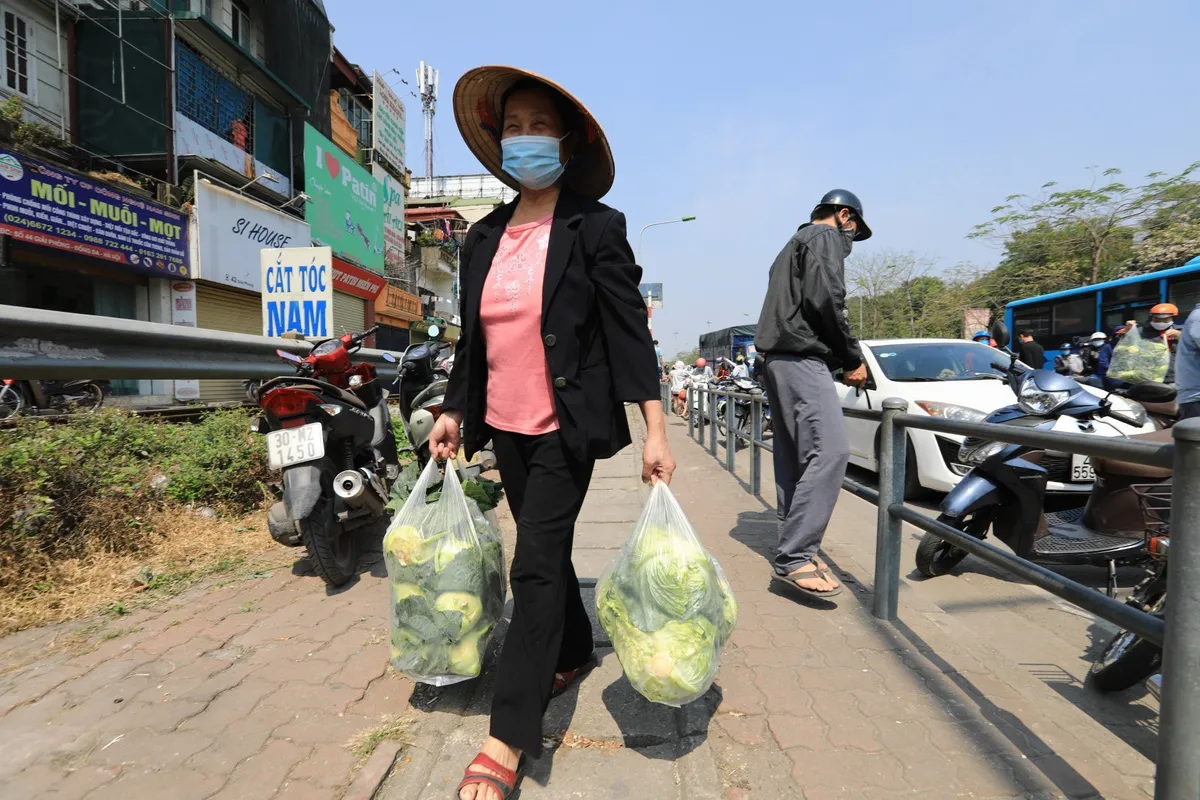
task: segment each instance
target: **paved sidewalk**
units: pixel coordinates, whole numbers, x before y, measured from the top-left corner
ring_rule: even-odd
[[[156,607],[111,620],[26,631],[0,641],[0,792],[4,800],[109,800],[187,800],[203,798],[332,798],[341,796],[352,777],[356,758],[344,745],[353,736],[378,725],[381,715],[406,713],[412,684],[387,673],[386,586],[381,559],[367,558],[359,582],[331,595],[312,573],[292,574],[297,551],[279,548],[272,554],[279,567],[228,585],[199,587]],[[265,529],[246,532],[270,543]]]
[[[936,607],[907,590],[902,597],[901,623],[881,624],[869,615],[872,555],[850,546],[830,549],[829,557],[850,589],[833,604],[805,605],[771,591],[766,557],[774,537],[774,513],[745,493],[735,479],[686,437],[686,427],[672,421],[668,430],[679,467],[673,489],[706,545],[721,562],[740,601],[738,629],[724,651],[717,683],[707,697],[680,711],[644,702],[623,679],[611,649],[602,649],[603,665],[577,688],[552,702],[547,717],[547,739],[558,746],[529,767],[521,798],[762,798],[1019,797],[1138,798],[1152,795],[1152,763]],[[439,692],[417,689],[412,743],[380,795],[388,800],[447,798],[486,734],[490,675],[482,681]],[[629,531],[643,500],[636,450],[599,466],[595,486],[580,518],[575,559],[581,576],[597,577]],[[834,524],[834,531],[874,531],[875,508],[844,494]]]
[[[1020,797],[1143,798],[1151,795],[1153,767],[1144,744],[1104,718],[1031,674],[1020,646],[1000,653],[983,624],[1014,624],[1002,607],[962,619],[943,610],[922,585],[903,585],[899,624],[880,624],[869,615],[875,508],[846,494],[840,499],[826,554],[850,589],[833,604],[805,605],[770,591],[766,555],[774,538],[774,514],[671,422],[668,433],[679,465],[673,490],[706,545],[721,562],[736,592],[742,613],[711,693],[683,710],[650,704],[631,689],[597,626],[602,665],[579,686],[552,702],[547,718],[548,752],[529,767],[523,798],[693,798],[704,800],[759,798]],[[387,670],[386,581],[378,557],[367,559],[358,583],[330,595],[315,576],[292,573],[295,551],[278,550],[279,568],[229,584],[199,587],[155,608],[112,620],[40,629],[0,640],[0,798],[9,799],[343,797],[356,772],[355,758],[343,745],[391,714],[408,724],[402,754],[377,796],[389,800],[446,799],[485,736],[492,676],[440,690],[414,685]],[[574,558],[591,606],[591,586],[632,529],[645,497],[637,448],[600,464],[579,525]],[[509,554],[514,533],[511,517],[500,513]],[[88,644],[80,653],[65,645],[73,638]]]

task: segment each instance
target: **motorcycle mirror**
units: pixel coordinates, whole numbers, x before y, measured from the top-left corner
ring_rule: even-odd
[[[997,348],[1004,349],[1011,343],[1011,334],[1006,324],[1001,320],[996,320],[991,327],[991,336],[996,342]]]
[[[293,353],[281,349],[277,349],[276,354],[282,359],[296,363],[303,361],[301,357]]]
[[[433,340],[437,339],[441,331],[437,325],[430,325],[427,332],[429,339]]]
[[[396,363],[397,359],[389,352],[384,352],[382,355],[382,359],[390,363]]]

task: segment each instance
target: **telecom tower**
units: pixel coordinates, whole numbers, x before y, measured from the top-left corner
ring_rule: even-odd
[[[433,121],[438,91],[439,74],[436,69],[422,61],[416,72],[425,126],[425,178],[431,180],[433,176]]]

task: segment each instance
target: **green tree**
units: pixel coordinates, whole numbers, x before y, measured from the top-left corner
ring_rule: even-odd
[[[1044,183],[1038,195],[1014,194],[992,209],[992,219],[975,227],[968,237],[996,239],[1004,243],[1007,260],[1014,264],[1051,268],[1060,275],[1074,271],[1071,265],[1086,264],[1086,283],[1096,283],[1123,270],[1132,258],[1133,230],[1140,221],[1151,218],[1169,202],[1174,193],[1191,183],[1190,176],[1200,165],[1198,161],[1176,175],[1166,178],[1162,172],[1151,173],[1141,186],[1129,186],[1119,180],[1120,170],[1111,167],[1094,176],[1090,186],[1059,190],[1055,182]]]

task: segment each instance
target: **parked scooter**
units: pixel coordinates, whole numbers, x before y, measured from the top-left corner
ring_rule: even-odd
[[[1179,406],[1177,402],[1177,388],[1171,385],[1155,382],[1141,382],[1128,387],[1112,390],[1114,394],[1139,403],[1158,429],[1171,428],[1179,418]]]
[[[1167,596],[1167,575],[1170,539],[1171,483],[1134,486],[1148,523],[1145,532],[1146,551],[1154,563],[1153,572],[1135,587],[1126,603],[1144,612],[1161,616],[1165,613]],[[1111,640],[1100,657],[1094,662],[1090,670],[1090,681],[1098,691],[1111,692],[1124,690],[1152,676],[1160,668],[1162,652],[1159,646],[1130,631],[1122,631]],[[1148,683],[1152,692],[1161,686],[1161,675],[1156,683]]]
[[[410,344],[401,357],[395,388],[399,403],[400,418],[410,446],[417,457],[419,465],[423,468],[429,458],[429,437],[436,419],[440,416],[445,393],[448,385],[448,378],[439,373],[438,365],[442,358],[442,344],[438,340],[440,331],[436,325],[431,325],[427,332],[428,338],[426,342]]]
[[[448,344],[437,341],[441,331],[434,325],[428,329],[428,342],[410,345],[403,354],[395,386],[398,399],[401,422],[410,446],[417,457],[418,464],[422,469],[430,458],[429,437],[435,422],[441,413],[448,384],[448,376],[453,367],[454,355],[447,356]],[[474,477],[495,465],[495,458],[488,445],[464,470],[468,478]]]
[[[0,384],[0,419],[27,413],[35,414],[42,410],[49,410],[61,413],[72,411],[90,412],[99,409],[109,386],[109,381],[84,379],[68,380],[33,380],[1,379]]]
[[[941,503],[939,520],[981,540],[991,531],[1020,557],[1046,565],[1107,565],[1109,572],[1108,590],[1111,597],[1116,592],[1116,566],[1145,559],[1144,518],[1131,485],[1170,480],[1170,471],[1116,460],[1075,457],[1071,468],[1079,479],[1095,478],[1086,508],[1055,512],[1043,512],[1048,473],[1042,463],[1045,453],[1035,448],[971,438],[963,442],[958,460],[974,467]],[[1069,378],[1047,370],[1026,370],[1013,353],[1007,377],[1020,403],[994,411],[985,421],[991,423],[1050,430],[1060,418],[1071,417],[1081,432],[1095,432],[1098,425],[1108,425],[1110,419],[1135,429],[1146,425],[1145,411],[1136,405],[1131,412],[1115,408],[1109,397],[1100,397]],[[933,534],[926,534],[916,552],[917,570],[925,577],[943,576],[966,557],[967,553]],[[991,333],[1001,349],[1009,343],[1008,328],[998,322]],[[1171,438],[1167,430],[1129,436],[1128,438],[1164,442]]]
[[[746,399],[736,398],[734,402],[734,423],[736,432],[747,435],[751,432],[752,414],[754,403]],[[763,389],[758,383],[748,378],[731,378],[717,383],[717,387],[752,395],[763,395]],[[727,397],[723,396],[716,403],[717,426],[722,437],[727,436],[726,424],[727,418]],[[763,403],[763,408],[764,422],[769,420]]]
[[[376,328],[359,333],[350,333],[318,343],[305,358],[280,349],[275,352],[294,366],[298,375],[268,379],[255,393],[264,413],[251,428],[267,437],[269,467],[283,471],[283,498],[270,509],[267,523],[272,537],[282,545],[306,547],[317,574],[330,586],[341,586],[356,574],[358,544],[351,532],[382,518],[389,495],[389,486],[399,469],[396,445],[384,394],[378,384],[374,367],[366,362],[352,363],[351,355]]]

